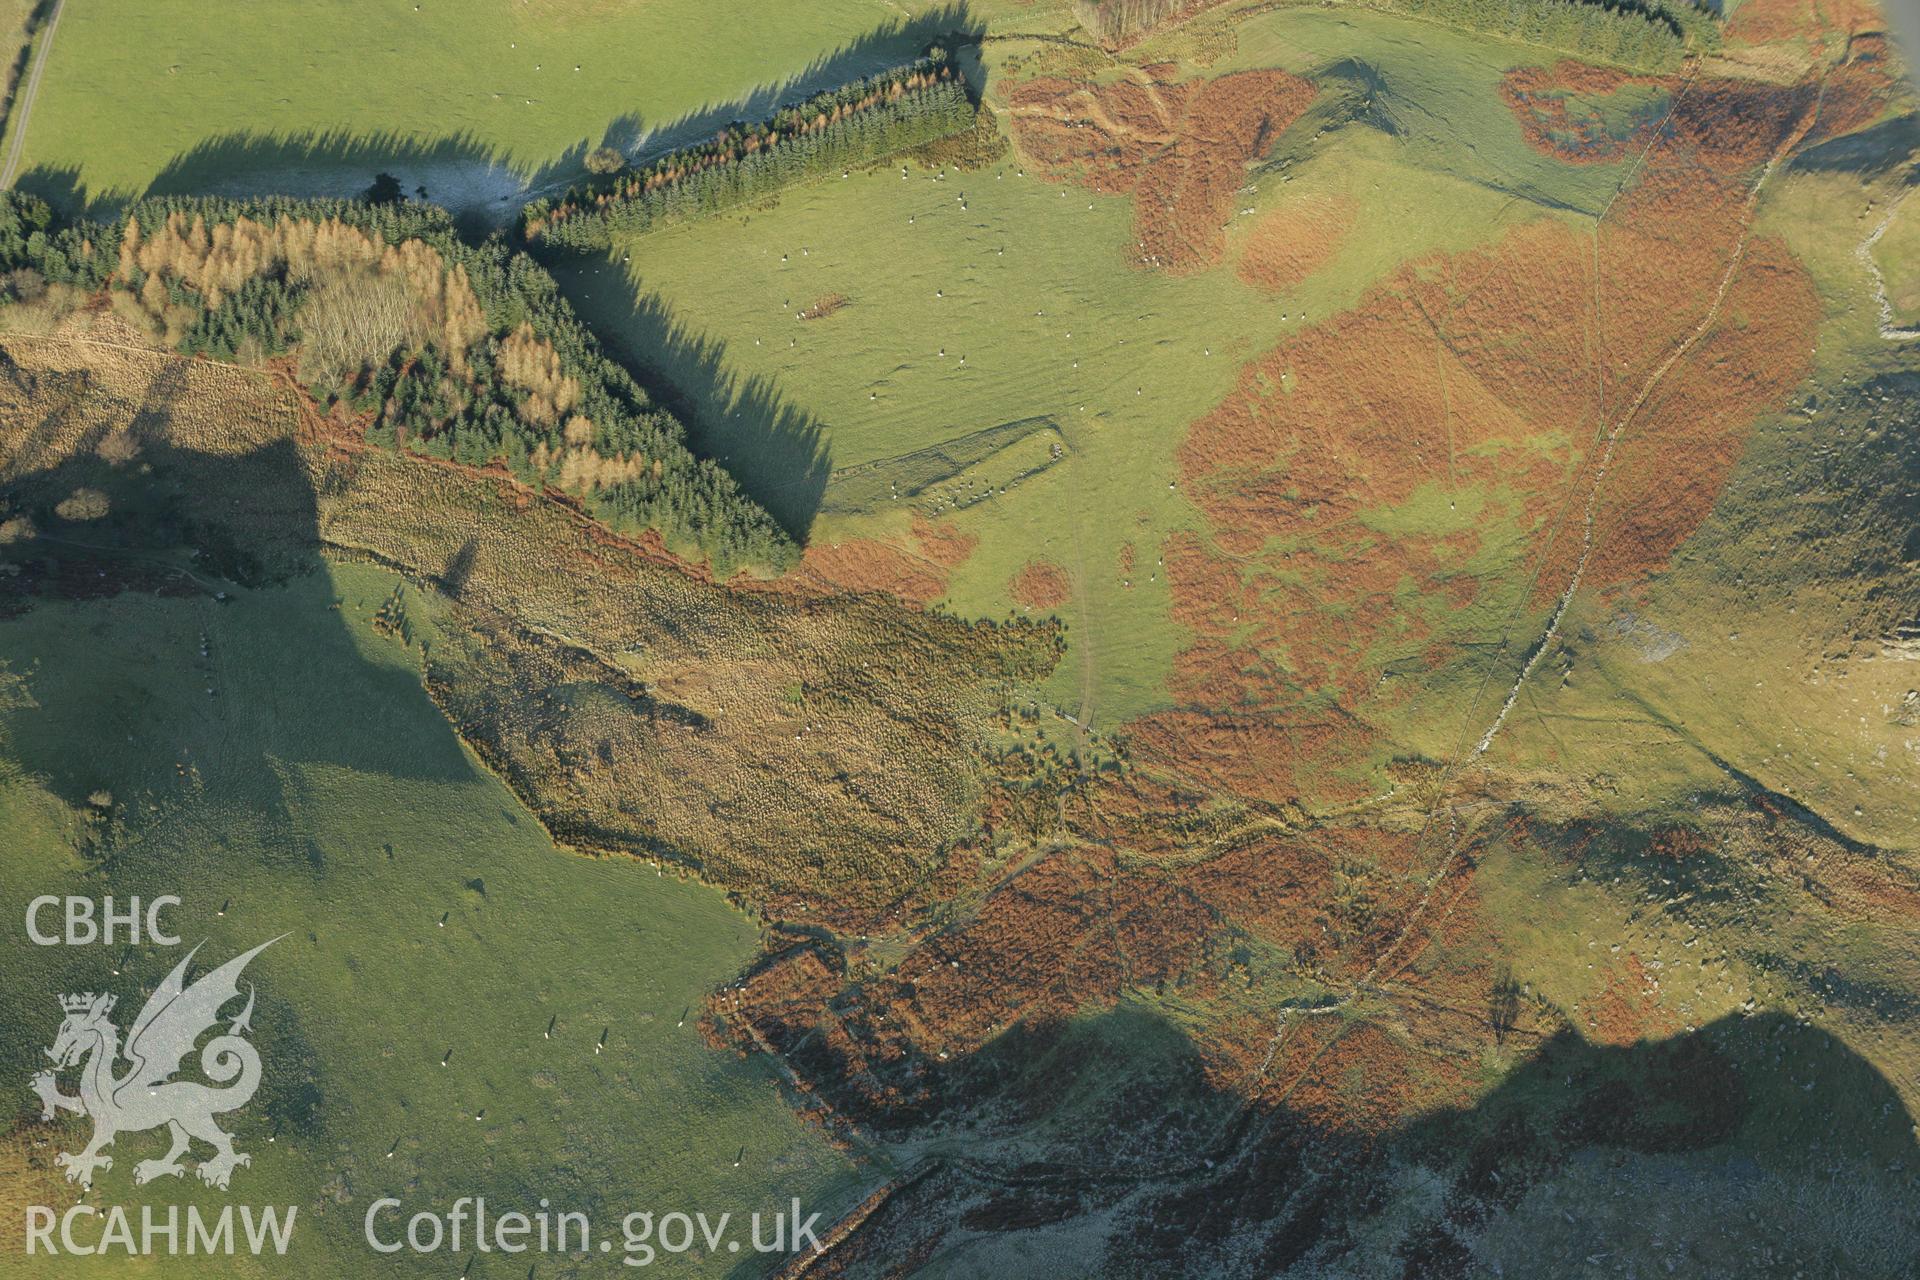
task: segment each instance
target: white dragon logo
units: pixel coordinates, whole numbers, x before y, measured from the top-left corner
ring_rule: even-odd
[[[65,1109],[94,1119],[93,1138],[79,1154],[60,1152],[55,1159],[68,1180],[90,1188],[95,1169],[112,1169],[112,1158],[101,1153],[119,1134],[168,1127],[173,1145],[163,1159],[140,1161],[135,1167],[135,1184],[186,1172],[180,1161],[195,1138],[215,1148],[215,1156],[200,1162],[197,1172],[205,1184],[226,1190],[235,1167],[250,1164],[250,1156],[234,1150],[232,1137],[215,1124],[213,1116],[243,1107],[255,1093],[261,1080],[261,1058],[244,1034],[250,1030],[255,997],[250,983],[246,1006],[223,1033],[209,1040],[200,1053],[200,1068],[215,1085],[171,1079],[203,1033],[218,1022],[221,1008],[239,995],[238,978],[245,966],[278,937],[226,962],[188,986],[184,978],[198,946],[183,959],[153,993],[131,1026],[123,1054],[119,1030],[109,1017],[117,999],[108,993],[61,996],[65,1017],[53,1046],[46,1051],[57,1067],[37,1073],[30,1082],[43,1103],[43,1120]],[[59,1092],[57,1073],[83,1061],[77,1096]],[[116,1076],[115,1063],[123,1056],[131,1066]]]

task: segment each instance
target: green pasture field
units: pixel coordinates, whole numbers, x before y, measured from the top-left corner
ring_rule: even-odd
[[[751,492],[817,539],[904,535],[912,513],[950,520],[981,541],[953,575],[944,604],[966,615],[1002,615],[1015,608],[1007,584],[1030,557],[1057,562],[1076,585],[1064,607],[1072,648],[1047,691],[1069,713],[1105,726],[1166,704],[1165,679],[1186,636],[1169,620],[1166,581],[1155,564],[1164,538],[1198,518],[1177,487],[1175,454],[1188,426],[1230,392],[1242,363],[1304,324],[1354,305],[1365,289],[1413,256],[1468,248],[1525,219],[1603,208],[1624,166],[1562,164],[1529,148],[1495,90],[1500,74],[1528,51],[1373,12],[1281,9],[1233,23],[1238,51],[1201,74],[1272,64],[1324,78],[1323,106],[1337,112],[1365,99],[1414,126],[1395,136],[1363,124],[1289,131],[1270,165],[1252,170],[1221,266],[1180,279],[1129,265],[1133,202],[1038,179],[1015,154],[974,173],[890,165],[791,193],[775,206],[623,241],[612,255],[557,263],[563,289],[600,335],[637,365],[656,370],[689,399],[697,442],[741,476]],[[995,477],[964,475],[921,502],[884,494],[863,512],[846,489],[879,466],[1034,417],[1057,424],[1062,452],[1054,463],[982,498]],[[1277,298],[1241,282],[1231,266],[1258,216],[1308,194],[1348,196],[1361,212],[1336,257],[1293,292]],[[1015,40],[986,46],[990,106],[998,104],[1005,65],[1033,58],[1042,46]],[[802,479],[819,453],[834,476],[821,496]],[[797,313],[837,293],[847,304],[824,318],[800,320]],[[1137,52],[1141,61],[1180,50],[1184,31]],[[1120,568],[1130,544],[1136,571]]]
[[[383,167],[453,206],[494,197],[544,174],[563,183],[576,176],[584,150],[716,112],[715,127],[733,116],[728,106],[776,91],[840,82],[916,55],[929,32],[916,22],[938,6],[842,0],[770,7],[737,0],[648,0],[277,0],[234,6],[158,4],[148,0],[92,0],[69,6],[58,30],[21,165],[29,189],[75,190],[88,201],[135,196],[158,184],[168,191],[286,190],[331,185],[312,171],[363,170],[362,187]]]
[[[399,579],[384,570],[344,564],[276,588],[237,592],[229,602],[130,595],[89,603],[47,603],[0,624],[9,677],[0,727],[6,987],[0,994],[0,1073],[23,1088],[60,1021],[60,992],[115,989],[123,1030],[181,950],[31,947],[23,934],[24,902],[39,894],[182,896],[170,920],[205,965],[285,933],[249,967],[266,1075],[255,1105],[233,1116],[239,1148],[254,1156],[225,1196],[186,1179],[131,1189],[132,1165],[163,1150],[161,1134],[123,1135],[96,1187],[95,1203],[297,1204],[300,1224],[289,1256],[231,1269],[257,1275],[460,1274],[464,1257],[374,1257],[360,1239],[367,1205],[386,1194],[423,1207],[481,1194],[500,1212],[550,1201],[589,1212],[606,1233],[630,1210],[770,1211],[795,1196],[829,1222],[885,1175],[842,1156],[785,1105],[771,1067],[711,1050],[696,1030],[700,1002],[754,953],[754,927],[716,893],[627,860],[589,860],[558,851],[506,788],[480,767],[422,691],[415,652],[369,626]],[[90,794],[105,791],[123,831],[105,861],[83,862],[72,841]],[[669,1274],[759,1274],[726,1254],[657,1262]],[[121,1259],[61,1262],[65,1274],[126,1272]],[[192,1259],[149,1262],[140,1275],[202,1275]],[[44,1135],[73,1150],[89,1132],[81,1120]],[[539,1275],[568,1265],[559,1257],[539,1260]],[[506,1275],[497,1257],[472,1274]]]

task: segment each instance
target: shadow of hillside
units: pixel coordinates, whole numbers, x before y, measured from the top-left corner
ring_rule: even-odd
[[[832,468],[826,429],[816,418],[787,399],[770,378],[743,378],[729,367],[724,342],[696,333],[674,318],[657,295],[639,295],[617,257],[559,261],[548,265],[572,307],[585,319],[607,349],[639,373],[638,380],[653,397],[686,424],[694,452],[716,461],[798,541],[805,541],[820,508]]]
[[[509,224],[527,199],[557,193],[585,175],[582,161],[595,147],[612,146],[638,161],[706,138],[733,121],[759,121],[784,104],[913,58],[939,37],[976,40],[986,29],[962,0],[892,21],[811,61],[798,71],[730,98],[714,100],[675,119],[651,122],[618,104],[597,138],[583,137],[553,157],[531,165],[470,130],[434,139],[394,128],[370,134],[340,130],[269,134],[240,129],[214,136],[172,159],[142,192],[92,192],[81,187],[78,171],[37,168],[22,176],[18,185],[69,213],[112,215],[138,196],[177,195],[351,197],[363,194],[377,173],[392,173],[409,196],[441,204],[470,232]]]
[[[913,1088],[892,1088],[886,1111],[861,1113],[862,1097],[835,1098],[835,1105],[926,1156],[909,1184],[836,1253],[840,1276],[871,1276],[935,1243],[956,1274],[983,1273],[994,1257],[1054,1255],[1105,1234],[1107,1255],[1083,1260],[1103,1276],[1277,1276],[1300,1264],[1313,1273],[1447,1277],[1489,1274],[1467,1247],[1481,1229],[1517,1230],[1522,1199],[1571,1170],[1618,1169],[1619,1193],[1673,1171],[1685,1156],[1732,1173],[1693,1188],[1680,1219],[1704,1241],[1723,1230],[1717,1197],[1769,1177],[1818,1195],[1837,1156],[1886,1173],[1885,1196],[1902,1197],[1920,1157],[1911,1115],[1881,1071],[1824,1031],[1778,1014],[1726,1018],[1688,1034],[1621,1047],[1593,1044],[1566,1030],[1551,1037],[1473,1106],[1430,1114],[1386,1135],[1329,1130],[1306,1112],[1244,1105],[1215,1086],[1188,1034],[1153,1012],[1127,1008],[1042,1028],[1016,1026],[977,1053],[950,1063],[923,1063]],[[818,1038],[781,1049],[808,1079],[859,1090]],[[1816,1240],[1818,1223],[1786,1221],[1780,1231]],[[1420,1202],[1404,1201],[1410,1181],[1441,1189]],[[1366,1093],[1375,1086],[1349,1073],[1334,1086]],[[1689,1240],[1665,1240],[1675,1256],[1688,1256]],[[1123,1224],[1110,1235],[1094,1226],[1100,1221]],[[1382,1240],[1377,1223],[1397,1223]]]
[[[24,374],[0,353],[0,378],[9,384],[10,418],[0,429],[0,466],[8,515],[31,521],[32,535],[0,542],[0,620],[21,620],[55,601],[113,612],[122,600],[167,599],[184,606],[166,625],[194,628],[201,643],[165,647],[158,636],[127,646],[116,641],[157,616],[142,610],[111,626],[104,611],[93,625],[101,644],[79,652],[57,647],[69,624],[15,629],[6,659],[23,676],[40,710],[11,717],[7,739],[20,765],[77,808],[98,788],[120,792],[131,775],[155,796],[175,794],[191,768],[209,795],[261,814],[291,849],[303,845],[286,802],[289,766],[322,765],[416,780],[461,782],[475,775],[451,727],[441,724],[426,749],[379,731],[394,709],[425,699],[418,677],[402,665],[370,664],[341,620],[320,548],[317,501],[308,467],[291,438],[245,453],[206,453],[173,444],[168,427],[190,392],[187,359],[167,361],[142,390],[123,432],[102,412],[43,470],[18,466],[72,433],[71,416],[89,413],[89,400],[122,397],[87,375]],[[281,625],[290,609],[304,619],[297,647],[251,643],[249,627]]]
[[[1793,164],[1796,169],[1850,173],[1867,180],[1904,168],[1909,184],[1920,179],[1920,165],[1916,165],[1916,156],[1920,154],[1920,113],[1908,112],[1891,116],[1870,127],[1823,141],[1794,157]]]

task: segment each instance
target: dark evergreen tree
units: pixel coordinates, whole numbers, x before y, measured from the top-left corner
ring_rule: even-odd
[[[709,141],[662,156],[639,172],[628,172],[611,188],[574,189],[556,201],[532,201],[522,213],[521,231],[528,242],[575,251],[605,250],[616,233],[644,231],[685,219],[710,215],[769,197],[788,186],[829,176],[975,127],[975,105],[943,49],[937,48],[925,58],[896,70],[865,78],[780,109],[760,124],[732,124]]]
[[[365,193],[365,199],[371,204],[396,204],[406,199],[399,179],[392,174],[380,172]]]

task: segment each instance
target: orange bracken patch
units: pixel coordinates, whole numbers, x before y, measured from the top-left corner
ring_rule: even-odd
[[[800,585],[818,585],[828,589],[883,592],[924,605],[945,594],[950,571],[970,557],[979,540],[950,522],[935,522],[916,517],[910,534],[917,551],[876,539],[856,538],[807,546],[798,575],[792,575]]]
[[[1291,289],[1323,266],[1341,246],[1355,221],[1357,206],[1348,196],[1315,196],[1292,201],[1266,215],[1252,231],[1237,265],[1237,273],[1244,282],[1274,293]]]
[[[1586,1034],[1589,1039],[1601,1044],[1628,1045],[1643,1040],[1669,1036],[1680,1030],[1681,1024],[1677,1015],[1662,1002],[1660,984],[1635,953],[1628,953],[1622,970],[1607,969],[1605,988],[1582,1007],[1587,1017]]]
[[[1016,87],[1011,96],[1015,139],[1047,179],[1077,181],[1099,192],[1134,196],[1136,248],[1129,261],[1183,275],[1211,266],[1224,256],[1224,229],[1248,163],[1266,153],[1276,136],[1303,113],[1318,92],[1311,83],[1275,69],[1174,83],[1134,80],[1096,86],[1057,78],[1039,78]]]
[[[978,536],[961,530],[951,522],[934,522],[921,517],[916,516],[911,533],[923,556],[945,569],[957,567],[968,559],[979,542]]]
[[[1243,367],[1233,393],[1191,427],[1178,453],[1186,493],[1208,521],[1203,535],[1177,534],[1164,548],[1175,618],[1194,632],[1169,684],[1181,708],[1133,726],[1140,756],[1209,787],[1260,800],[1331,800],[1350,794],[1371,742],[1370,720],[1410,696],[1415,683],[1387,676],[1430,669],[1449,654],[1435,636],[1480,595],[1481,579],[1462,570],[1490,536],[1505,539],[1515,573],[1550,554],[1536,580],[1536,604],[1558,596],[1580,558],[1596,440],[1638,401],[1649,380],[1699,326],[1736,252],[1744,254],[1709,332],[1665,372],[1621,434],[1597,503],[1583,583],[1605,588],[1659,569],[1704,520],[1739,456],[1750,424],[1805,377],[1819,306],[1808,273],[1777,241],[1748,239],[1748,193],[1760,167],[1784,140],[1804,135],[1813,90],[1711,80],[1693,87],[1596,234],[1544,217],[1475,250],[1410,263],[1344,313],[1291,336]],[[1378,533],[1370,520],[1432,493],[1473,492],[1483,511],[1477,525],[1443,536]]]
[[[1811,369],[1812,329],[1821,305],[1809,275],[1780,241],[1761,238],[1751,242],[1713,330],[1668,377],[1661,390],[1619,440],[1596,516],[1595,543],[1584,580],[1594,587],[1627,583],[1664,566],[1681,544],[1704,521],[1744,450],[1748,428],[1761,413],[1782,402]]]
[[[1607,163],[1619,159],[1631,150],[1644,146],[1656,122],[1647,121],[1624,137],[1611,133],[1596,111],[1578,108],[1568,100],[1575,97],[1604,97],[1630,85],[1662,83],[1656,79],[1568,60],[1549,68],[1528,65],[1510,71],[1501,82],[1501,95],[1520,124],[1524,137],[1532,147],[1573,164]]]
[[[1128,723],[1126,741],[1133,755],[1142,762],[1165,769],[1206,788],[1272,804],[1292,803],[1307,794],[1320,803],[1356,800],[1366,789],[1361,783],[1341,783],[1325,775],[1329,766],[1358,761],[1374,746],[1371,728],[1336,712],[1301,710],[1286,716],[1267,712],[1243,715],[1212,709],[1162,711]],[[1231,686],[1221,680],[1208,688],[1231,692]]]
[[[1035,559],[1028,562],[1016,573],[1010,584],[1010,593],[1017,602],[1033,608],[1047,610],[1056,608],[1067,600],[1071,593],[1070,579],[1060,567],[1044,559]]]
[[[1725,35],[1729,44],[1756,44],[1804,38],[1821,26],[1817,19],[1818,6],[1807,0],[1743,0],[1732,19],[1727,23]]]
[[[924,604],[940,597],[946,589],[946,576],[940,567],[886,542],[859,538],[833,543],[817,543],[807,546],[800,568],[826,585],[844,590],[883,592]]]

